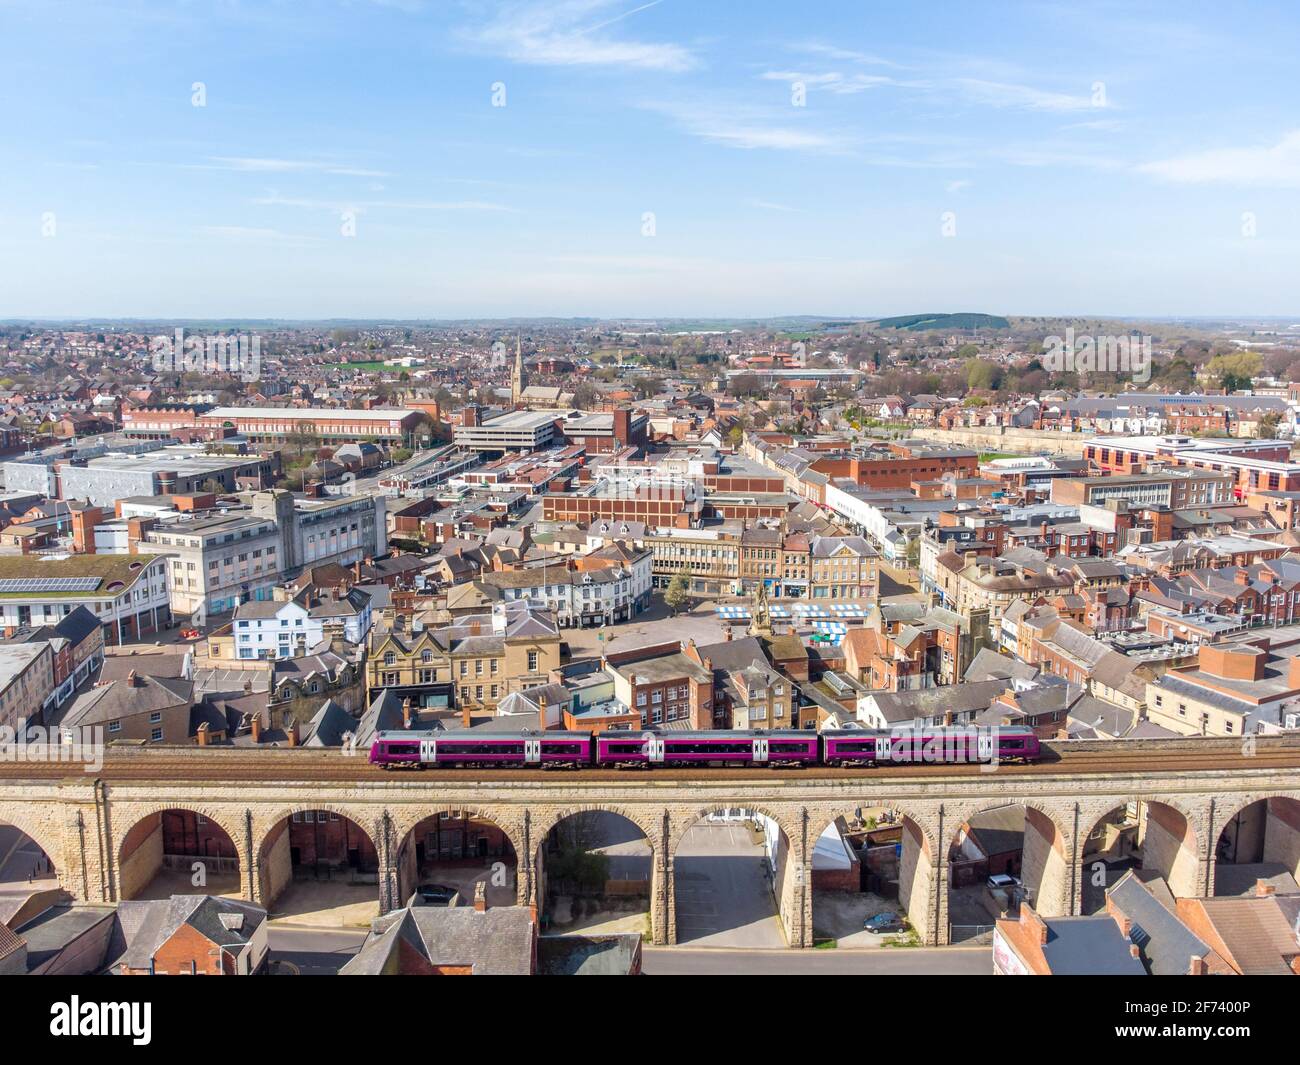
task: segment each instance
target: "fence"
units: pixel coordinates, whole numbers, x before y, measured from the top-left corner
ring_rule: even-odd
[[[949,929],[949,944],[954,945],[964,943],[972,945],[990,943],[992,942],[995,926],[991,924],[984,925],[950,924]]]

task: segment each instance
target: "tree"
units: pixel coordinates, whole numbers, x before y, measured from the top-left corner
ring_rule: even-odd
[[[664,593],[664,599],[666,604],[676,615],[689,599],[689,581],[685,574],[678,574],[673,577]]]
[[[1268,412],[1261,417],[1258,428],[1258,436],[1262,439],[1276,439],[1278,435],[1278,428],[1281,422],[1281,414],[1277,412]]]

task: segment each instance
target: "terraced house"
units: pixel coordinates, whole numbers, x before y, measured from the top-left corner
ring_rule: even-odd
[[[554,615],[536,603],[525,600],[495,604],[490,612],[462,617],[454,624],[438,628],[409,629],[396,620],[371,635],[367,668],[368,701],[372,701],[386,688],[403,700],[410,698],[413,708],[442,709],[454,706],[493,708],[510,693],[546,683],[550,672],[560,665],[560,635]]]

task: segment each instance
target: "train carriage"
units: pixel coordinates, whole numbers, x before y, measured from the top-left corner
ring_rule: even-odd
[[[868,766],[892,764],[985,764],[1016,761],[1029,762],[1037,760],[1041,754],[1040,742],[1032,729],[1019,726],[1004,726],[985,728],[955,726],[947,727],[900,728],[891,730],[845,729],[822,732],[821,763],[828,766]]]
[[[529,732],[506,734],[413,730],[409,731],[377,733],[370,750],[370,761],[384,768],[407,766],[411,768],[444,767],[518,768],[571,766],[578,767],[592,764],[593,738],[590,733],[571,731]]]
[[[692,766],[725,765],[767,767],[793,767],[817,764],[819,753],[817,733],[804,730],[716,730],[710,731],[656,733],[608,732],[597,737],[596,764],[606,766]]]

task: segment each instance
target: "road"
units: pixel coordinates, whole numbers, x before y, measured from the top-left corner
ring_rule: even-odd
[[[643,972],[648,975],[899,975],[992,975],[992,961],[990,948],[909,948],[866,950],[787,950],[660,948],[645,947],[643,951]]]

